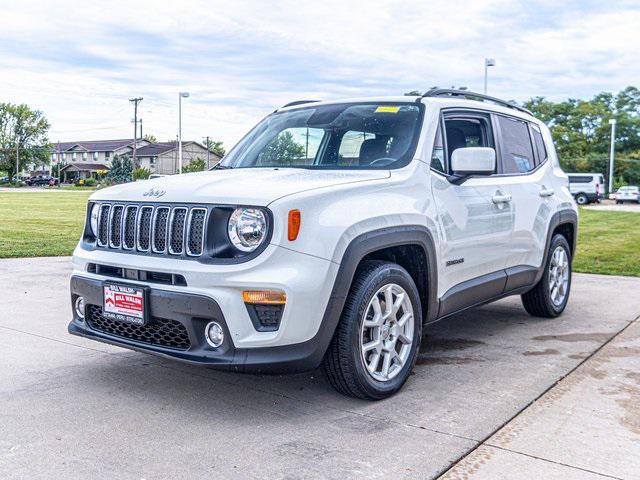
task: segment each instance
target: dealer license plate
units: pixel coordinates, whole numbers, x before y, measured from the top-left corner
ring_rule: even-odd
[[[140,325],[146,324],[146,300],[145,289],[140,287],[127,285],[109,283],[104,285],[103,316],[110,319]]]

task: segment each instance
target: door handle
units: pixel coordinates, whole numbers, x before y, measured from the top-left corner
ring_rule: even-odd
[[[540,196],[543,197],[549,197],[553,195],[555,193],[553,189],[547,189],[546,187],[542,187],[542,188],[539,193]]]
[[[492,198],[493,203],[496,204],[507,203],[511,201],[513,197],[509,194],[497,194],[492,197]]]

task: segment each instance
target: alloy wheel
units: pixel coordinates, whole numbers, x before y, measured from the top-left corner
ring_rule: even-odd
[[[567,254],[565,250],[562,246],[558,246],[554,251],[551,258],[551,262],[549,268],[549,291],[552,302],[557,307],[562,305],[567,295],[569,282],[569,270],[570,266]]]
[[[369,375],[378,381],[384,382],[392,379],[399,374],[403,367],[409,359],[414,335],[414,313],[409,295],[402,287],[396,284],[387,284],[380,288],[372,297],[366,309],[361,324],[360,335],[361,357],[365,368]]]

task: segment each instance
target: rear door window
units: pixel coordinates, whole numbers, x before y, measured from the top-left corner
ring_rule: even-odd
[[[527,122],[517,119],[501,115],[497,115],[497,120],[500,130],[500,151],[502,162],[502,173],[509,174],[516,174],[529,172],[535,168],[535,164],[532,144]]]

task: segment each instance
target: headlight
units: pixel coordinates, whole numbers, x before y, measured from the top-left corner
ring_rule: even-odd
[[[98,228],[99,205],[97,204],[93,204],[91,208],[90,217],[90,221],[89,225],[91,233],[95,236],[97,236]]]
[[[243,252],[251,252],[260,246],[266,237],[267,231],[267,222],[264,212],[259,209],[251,208],[236,208],[230,217],[228,224],[228,235],[230,240],[234,247]]]

